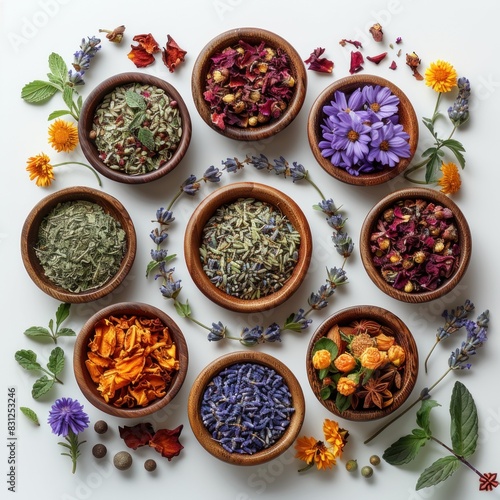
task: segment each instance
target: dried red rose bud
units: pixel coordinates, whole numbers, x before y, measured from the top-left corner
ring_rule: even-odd
[[[406,54],[406,64],[412,69],[413,75],[417,80],[423,80],[423,76],[418,72],[418,68],[421,62],[420,57],[419,59],[418,55],[414,52],[410,54]]]
[[[381,42],[383,39],[383,32],[382,27],[379,23],[375,23],[369,30],[373,38],[376,42]]]
[[[387,56],[387,52],[384,52],[376,56],[367,56],[366,59],[376,64],[378,64]]]
[[[121,42],[123,38],[123,34],[125,30],[125,26],[121,25],[113,30],[99,29],[99,32],[107,33],[106,38],[110,41],[115,43],[119,43]]]

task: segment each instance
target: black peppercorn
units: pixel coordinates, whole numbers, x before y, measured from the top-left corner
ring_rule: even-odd
[[[107,432],[108,428],[108,424],[103,420],[99,420],[95,422],[94,427],[95,432],[99,434],[103,434]]]
[[[107,453],[107,449],[105,445],[103,444],[96,444],[92,449],[92,453],[94,457],[99,458],[103,458]]]
[[[147,459],[144,464],[144,468],[148,471],[151,472],[155,470],[157,466],[156,462],[152,459]]]

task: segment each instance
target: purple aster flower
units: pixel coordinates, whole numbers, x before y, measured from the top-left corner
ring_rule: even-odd
[[[345,93],[341,91],[336,91],[334,94],[334,100],[332,100],[330,104],[323,107],[323,112],[328,116],[336,116],[340,113],[349,113],[352,111],[358,111],[363,110],[364,98],[360,88],[358,88],[347,97]]]
[[[251,163],[257,170],[261,170],[269,168],[270,166],[268,159],[264,154],[260,154],[259,156],[252,156],[251,159]]]
[[[363,87],[363,96],[367,106],[380,120],[394,115],[398,113],[399,98],[393,94],[388,87],[378,85],[374,86],[366,85],[368,86]]]
[[[401,158],[408,158],[410,155],[409,136],[403,129],[401,125],[394,125],[390,122],[384,126],[372,129],[372,140],[367,158],[369,162],[376,161],[385,166],[394,167],[399,162]]]
[[[55,401],[50,410],[48,421],[54,434],[65,437],[71,432],[78,434],[88,427],[89,421],[89,417],[83,410],[83,406],[76,400],[64,397]]]
[[[214,166],[210,166],[204,173],[203,176],[203,180],[206,182],[219,182],[222,174],[219,169]]]
[[[268,326],[262,335],[262,337],[263,341],[268,342],[281,342],[281,330],[280,326],[276,323],[272,323],[272,324]]]

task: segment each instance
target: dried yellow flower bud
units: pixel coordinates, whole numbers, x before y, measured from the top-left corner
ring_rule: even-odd
[[[253,126],[251,127],[258,125],[258,120],[256,116],[253,116],[249,118],[248,122],[249,126]]]
[[[388,357],[390,361],[391,362],[397,367],[401,366],[404,362],[406,357],[404,348],[402,346],[398,345],[394,345],[389,349],[388,353]]]
[[[442,252],[445,248],[444,242],[441,240],[437,240],[433,248],[434,252],[438,253]]]
[[[394,345],[395,341],[394,337],[385,335],[386,334],[381,333],[375,337],[376,341],[376,345],[379,350],[382,351],[388,351],[389,348],[393,345]]]
[[[226,80],[226,76],[219,70],[215,70],[212,75],[213,80],[217,83],[221,83],[225,81]]]
[[[266,54],[264,57],[265,61],[269,61],[275,57],[276,53],[277,52],[273,49],[269,47],[267,47],[265,48]]]
[[[381,250],[387,250],[390,246],[390,241],[388,238],[384,238],[384,239],[379,240],[378,245]]]
[[[413,258],[416,263],[419,264],[423,263],[426,259],[426,255],[423,251],[419,251],[414,254]]]
[[[404,287],[404,290],[406,293],[410,293],[414,290],[414,286],[412,282],[410,281],[408,281]]]
[[[319,370],[328,368],[331,363],[331,355],[329,351],[325,349],[320,349],[314,353],[312,361],[314,368]]]
[[[234,94],[227,94],[221,99],[226,103],[232,103],[235,99],[235,98]]]
[[[257,90],[254,90],[250,92],[250,100],[254,102],[258,102],[260,100],[261,96],[261,92]]]

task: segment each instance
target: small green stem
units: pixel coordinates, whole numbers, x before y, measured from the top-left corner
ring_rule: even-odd
[[[211,329],[211,328],[205,325],[191,316],[184,316],[188,319],[199,326],[205,329],[210,331]]]
[[[92,171],[96,178],[100,187],[102,187],[102,183],[100,178],[98,174],[90,165],[80,162],[72,161],[67,161],[69,162],[64,162],[53,165],[53,167],[57,167],[65,165],[74,164],[83,166],[87,168]]]
[[[431,121],[433,125],[434,124],[438,116],[438,111],[439,105],[441,98],[442,93],[440,92],[439,91],[438,96],[436,102],[436,103],[432,117]]]
[[[424,364],[425,372],[427,373],[428,370],[427,369],[428,361],[432,353],[439,342],[439,340],[436,340],[436,341],[428,354],[425,360]]]
[[[307,173],[305,179],[306,180],[314,187],[320,196],[322,200],[326,200],[325,196],[323,194],[320,189],[311,179],[309,175],[309,173]]]
[[[171,210],[171,209],[175,203],[177,201],[184,191],[181,188],[178,193],[175,196],[168,206],[167,209],[167,210]]]

